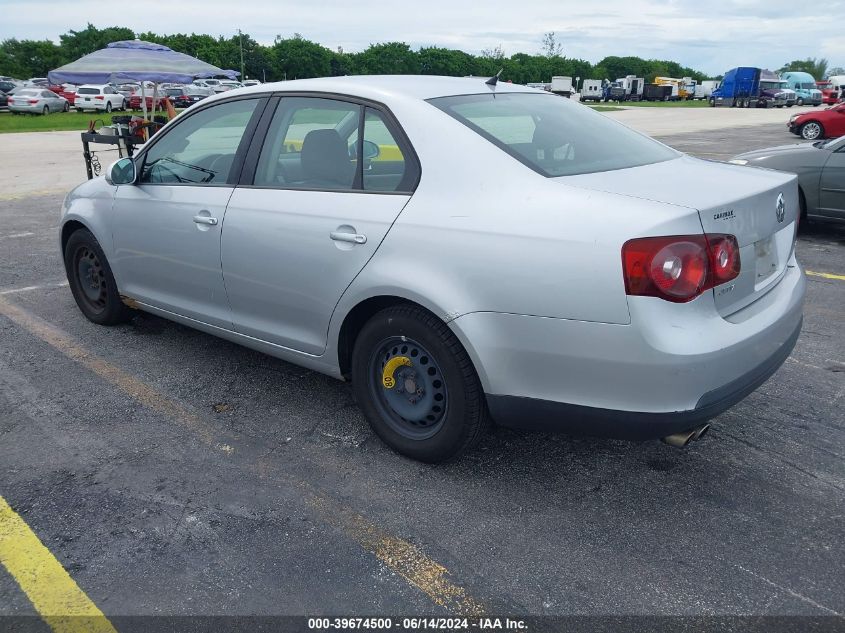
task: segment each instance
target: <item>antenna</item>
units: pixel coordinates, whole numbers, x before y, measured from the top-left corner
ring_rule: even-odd
[[[492,77],[485,82],[488,85],[492,86],[496,86],[498,82],[500,76],[503,71],[503,68],[501,68],[496,75]]]

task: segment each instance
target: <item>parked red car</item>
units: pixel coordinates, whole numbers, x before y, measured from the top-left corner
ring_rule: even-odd
[[[57,94],[63,97],[68,101],[70,106],[72,106],[75,104],[76,92],[67,90],[61,85],[49,85],[48,89]]]
[[[130,110],[142,110],[141,101],[141,94],[136,94],[129,97],[128,104]],[[153,108],[153,99],[151,95],[147,95],[145,98],[146,102],[146,109],[150,112]],[[161,109],[164,97],[159,95],[156,100],[156,107]]]
[[[845,102],[820,111],[807,111],[792,116],[788,123],[789,130],[807,140],[814,140],[822,138],[832,138],[845,135]]]
[[[825,104],[832,105],[839,102],[840,96],[838,88],[827,81],[817,81],[816,84],[818,88],[822,93],[822,103]]]

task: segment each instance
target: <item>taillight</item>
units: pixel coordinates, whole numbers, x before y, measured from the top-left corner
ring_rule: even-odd
[[[705,234],[708,244],[711,274],[713,282],[710,288],[730,281],[738,276],[740,271],[740,255],[738,242],[735,236],[727,234]]]
[[[622,246],[622,257],[626,294],[630,295],[658,297],[673,302],[688,302],[707,290],[737,277],[741,267],[738,243],[734,235],[720,234],[672,236],[631,239]]]
[[[102,95],[98,95],[94,97],[96,98],[94,99],[99,100],[104,100],[104,96]]]
[[[39,100],[37,99],[32,99],[28,100],[28,103],[32,105],[35,105],[39,103]]]

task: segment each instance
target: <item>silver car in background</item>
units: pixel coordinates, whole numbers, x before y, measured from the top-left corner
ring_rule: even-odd
[[[751,151],[734,157],[730,162],[734,164],[768,168],[793,173],[798,176],[799,198],[802,216],[839,220],[845,220],[845,136],[829,140],[821,140],[811,143],[798,143]]]
[[[69,102],[63,97],[45,88],[36,88],[22,88],[14,90],[14,93],[8,95],[8,108],[13,113],[48,114],[58,112],[65,112],[69,110]]]
[[[690,158],[574,102],[525,87],[472,78],[358,76],[265,84],[211,97],[185,111],[151,139],[134,158],[117,161],[104,177],[82,184],[67,196],[62,209],[60,244],[73,297],[88,319],[108,326],[128,319],[133,309],[144,310],[350,382],[359,405],[375,432],[396,451],[431,463],[453,458],[478,440],[489,423],[635,439],[661,438],[680,446],[704,434],[708,420],[736,403],[767,379],[789,355],[801,330],[805,280],[793,253],[800,201],[795,176]]]

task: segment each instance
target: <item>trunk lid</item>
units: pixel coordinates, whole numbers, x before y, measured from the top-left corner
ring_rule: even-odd
[[[781,278],[793,251],[799,207],[797,176],[771,170],[708,161],[685,156],[670,161],[615,171],[560,177],[560,181],[569,185],[626,195],[685,207],[697,210],[704,233],[722,233],[735,235],[740,247],[741,271],[737,278],[711,290],[717,309],[722,316],[727,316],[745,307],[774,287]]]

